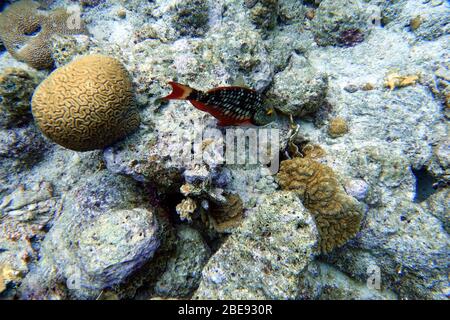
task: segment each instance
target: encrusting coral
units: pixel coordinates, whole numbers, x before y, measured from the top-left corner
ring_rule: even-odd
[[[125,68],[117,59],[103,55],[89,55],[76,60],[63,67],[57,69],[39,85],[32,98],[32,112],[38,126],[45,135],[55,142],[69,149],[77,151],[85,151],[103,148],[119,140],[137,129],[140,123],[140,116],[135,104],[131,81]]]
[[[298,157],[293,159],[282,161],[278,175],[278,181],[283,190],[290,190],[295,192],[302,200],[304,205],[314,216],[320,236],[320,250],[326,253],[344,244],[359,231],[362,215],[362,211],[358,202],[352,197],[347,195],[330,168],[309,158],[302,158]]]
[[[332,138],[336,138],[342,136],[348,132],[348,125],[346,120],[340,117],[336,117],[336,118],[331,119],[328,126],[328,133]]]
[[[51,42],[51,37],[55,35],[70,35],[86,33],[85,28],[81,20],[77,17],[72,17],[73,13],[60,8],[48,13],[39,11],[39,4],[29,0],[22,0],[11,5],[4,10],[0,15],[0,38],[11,55],[17,59],[25,62],[29,65],[37,69],[50,69],[53,65],[53,61],[50,48]]]

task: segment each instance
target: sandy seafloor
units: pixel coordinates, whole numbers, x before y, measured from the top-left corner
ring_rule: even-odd
[[[79,14],[87,32],[82,35],[61,35],[60,29],[39,28],[25,36],[10,26],[26,24],[25,18],[1,24],[0,37],[6,45],[13,38],[30,43],[44,31],[40,49],[27,57],[32,60],[45,51],[51,68],[37,70],[0,45],[0,299],[444,299],[449,299],[450,243],[449,188],[450,6],[445,0],[226,0],[42,1],[39,14],[51,17],[57,7],[69,8],[72,14]],[[135,107],[141,118],[137,129],[105,148],[82,152],[69,150],[45,136],[37,125],[37,107],[29,103],[35,89],[55,68],[62,68],[83,55],[102,54],[119,60],[130,75]],[[278,113],[278,120],[256,130],[276,130],[279,138],[272,146],[283,176],[262,163],[231,164],[206,155],[223,152],[226,132],[237,128],[218,128],[216,119],[185,101],[164,102],[159,99],[170,92],[169,81],[176,81],[200,90],[240,84],[257,90]],[[89,83],[87,74],[52,87],[49,97],[63,95],[70,106],[82,104],[82,97],[69,90]],[[120,90],[103,80],[108,91],[100,103],[109,108],[129,108],[117,96]],[[104,123],[111,132],[128,123],[112,111]],[[70,112],[64,115],[75,127],[86,119]],[[205,158],[182,161],[180,155],[187,150]]]

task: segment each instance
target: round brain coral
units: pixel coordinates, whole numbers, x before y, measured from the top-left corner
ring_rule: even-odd
[[[51,54],[51,38],[55,35],[70,35],[86,33],[86,30],[82,22],[77,16],[76,12],[72,13],[62,8],[49,12],[42,11],[38,10],[40,5],[34,1],[22,0],[8,6],[0,15],[0,37],[9,53],[18,60],[26,62],[29,65],[37,69],[48,69],[53,67],[53,60]]]
[[[347,195],[330,168],[309,158],[293,158],[295,159],[282,161],[278,175],[278,181],[283,190],[290,190],[297,193],[305,206],[314,216],[320,235],[320,248],[322,252],[328,252],[337,247],[342,245],[355,235],[359,231],[362,215],[362,211],[358,202],[352,197]]]
[[[32,98],[32,112],[37,124],[43,133],[52,140],[65,147],[77,151],[85,151],[103,148],[126,136],[137,129],[140,123],[139,113],[136,107],[130,79],[125,67],[116,59],[101,55],[90,55],[78,59],[56,70],[38,86]]]

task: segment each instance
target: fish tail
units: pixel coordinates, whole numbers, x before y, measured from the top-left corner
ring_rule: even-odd
[[[184,100],[188,98],[191,93],[195,91],[195,89],[193,89],[187,86],[174,82],[169,82],[169,83],[172,87],[172,92],[168,95],[162,98],[168,100],[175,99]]]

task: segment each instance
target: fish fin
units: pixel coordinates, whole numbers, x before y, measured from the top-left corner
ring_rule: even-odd
[[[196,100],[189,100],[194,106],[195,107],[200,110],[208,113],[217,119],[218,121],[217,125],[222,127],[227,126],[246,124],[252,125],[252,121],[249,119],[237,120],[236,118],[229,116],[225,116],[221,111],[216,108],[212,106],[209,106],[203,103]]]
[[[210,113],[212,108],[209,107],[205,104],[196,100],[189,100],[194,106],[195,107],[200,110],[206,112]]]
[[[168,95],[162,98],[163,99],[167,100],[176,99],[184,100],[191,94],[194,89],[191,88],[187,86],[174,82],[169,82],[169,83],[172,87],[172,92]]]

